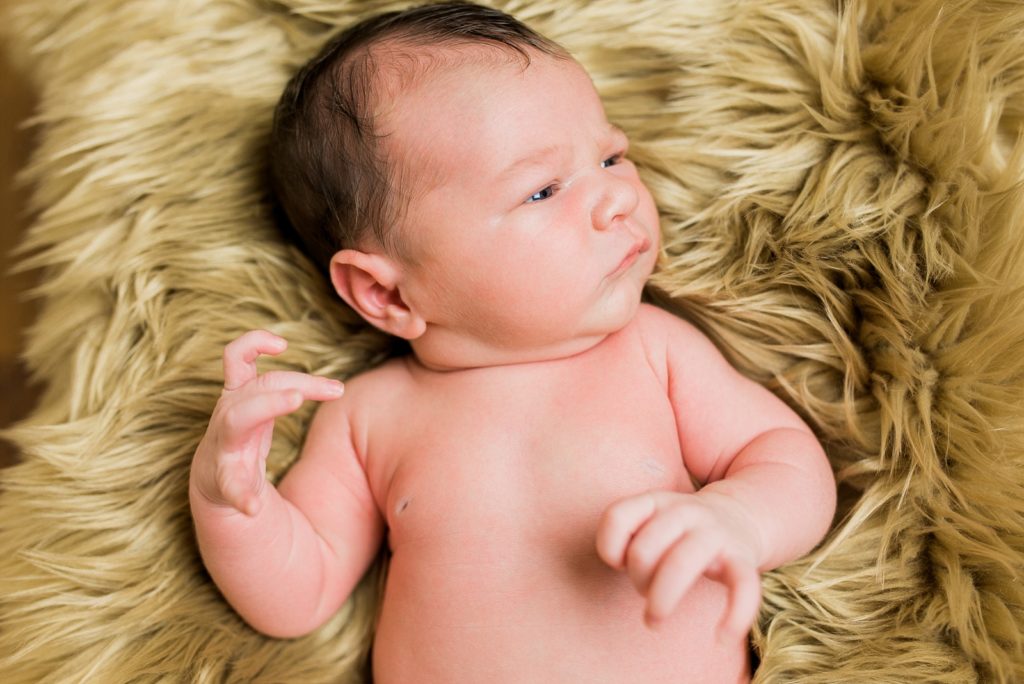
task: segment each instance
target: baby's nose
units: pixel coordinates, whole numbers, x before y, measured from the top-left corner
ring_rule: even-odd
[[[639,201],[639,196],[635,187],[627,180],[606,172],[599,188],[599,193],[593,207],[592,218],[594,227],[599,230],[606,230],[627,217],[635,210]]]

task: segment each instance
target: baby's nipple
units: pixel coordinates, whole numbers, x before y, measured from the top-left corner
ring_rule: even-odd
[[[394,512],[396,516],[402,514],[408,507],[412,500],[412,497],[404,497],[396,503]]]

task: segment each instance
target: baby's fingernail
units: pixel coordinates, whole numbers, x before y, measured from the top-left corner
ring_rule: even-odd
[[[328,391],[334,395],[341,396],[344,392],[344,385],[339,381],[332,379],[328,381]]]

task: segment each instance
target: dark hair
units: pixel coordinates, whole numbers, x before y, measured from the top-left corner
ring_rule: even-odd
[[[380,14],[353,25],[334,37],[290,79],[275,109],[269,152],[271,190],[290,228],[314,263],[326,271],[335,252],[356,245],[368,235],[391,254],[401,254],[401,247],[391,229],[403,209],[394,167],[388,164],[374,118],[376,64],[369,48],[391,40],[407,47],[473,45],[487,45],[514,50],[529,64],[527,46],[554,57],[570,58],[563,48],[501,11],[464,2],[422,5],[402,11]]]

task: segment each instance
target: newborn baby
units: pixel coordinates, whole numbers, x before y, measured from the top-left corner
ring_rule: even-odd
[[[339,295],[371,325],[410,342],[412,352],[351,379],[344,388],[337,381],[291,372],[256,373],[255,359],[285,350],[285,340],[262,330],[247,333],[224,349],[225,388],[192,464],[190,498],[203,560],[224,596],[250,625],[269,636],[293,637],[315,630],[339,609],[386,541],[392,555],[371,658],[377,684],[741,682],[749,679],[747,635],[759,605],[759,574],[808,552],[825,535],[834,511],[836,488],[822,447],[799,417],[766,389],[738,374],[696,327],[640,300],[659,251],[659,217],[651,195],[629,159],[627,135],[609,122],[589,76],[563,49],[498,11],[459,4],[428,6],[372,19],[344,32],[292,80],[278,108],[272,151],[276,189],[289,220],[311,256],[323,265]],[[299,459],[276,488],[266,482],[264,468],[274,418],[296,410],[304,400],[322,401]]]

